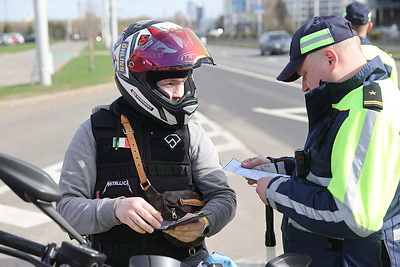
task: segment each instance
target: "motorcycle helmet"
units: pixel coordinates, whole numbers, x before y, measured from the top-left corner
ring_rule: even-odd
[[[116,84],[123,98],[135,109],[154,118],[168,126],[182,126],[188,123],[198,106],[196,91],[192,71],[203,63],[215,65],[213,59],[203,44],[193,31],[170,22],[155,20],[147,20],[134,23],[127,27],[118,38],[113,48],[113,59]],[[182,78],[187,77],[184,87],[184,96],[177,101],[171,101],[166,93],[156,86],[158,80],[170,78]]]

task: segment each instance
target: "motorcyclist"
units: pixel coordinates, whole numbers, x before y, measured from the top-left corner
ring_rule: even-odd
[[[115,100],[111,105],[96,107],[91,117],[79,127],[66,152],[60,180],[60,188],[63,193],[63,198],[57,205],[57,210],[83,235],[90,235],[94,248],[108,255],[107,263],[113,266],[127,266],[130,256],[145,254],[169,256],[195,266],[209,255],[204,241],[196,247],[179,247],[167,241],[166,236],[171,236],[183,242],[190,242],[204,235],[208,237],[218,233],[234,216],[236,208],[236,195],[227,182],[227,177],[219,163],[218,155],[213,144],[200,125],[190,120],[198,106],[196,90],[193,78],[193,69],[204,63],[213,65],[213,59],[199,39],[191,30],[170,22],[152,20],[133,23],[121,33],[114,46],[113,57],[116,84],[122,96]],[[121,114],[125,115],[132,124],[146,174],[154,187],[159,191],[191,189],[201,193],[205,205],[201,211],[208,214],[204,219],[169,230],[165,233],[157,230],[163,220],[160,214],[147,200],[139,184],[138,176],[120,119]]]

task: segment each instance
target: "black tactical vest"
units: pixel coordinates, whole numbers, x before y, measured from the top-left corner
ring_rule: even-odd
[[[189,133],[187,125],[181,129],[164,128],[150,123],[136,123],[130,120],[142,159],[144,168],[148,178],[153,186],[160,192],[171,190],[195,189],[192,184],[191,169],[189,154]],[[92,129],[97,145],[97,154],[96,158],[97,170],[97,178],[93,198],[108,198],[139,196],[145,198],[143,191],[140,187],[137,173],[129,146],[124,144],[126,136],[123,132],[119,116],[108,110],[103,109],[91,115]],[[147,254],[159,254],[158,249],[163,248],[162,253],[168,253],[168,248],[173,251],[182,249],[185,253],[184,257],[187,257],[187,249],[175,247],[165,239],[161,231],[156,231],[152,234],[140,234],[125,225],[118,225],[106,232],[97,234],[91,236],[93,246],[107,254],[104,248],[107,244],[122,243],[129,243],[134,248],[129,251],[130,255]]]

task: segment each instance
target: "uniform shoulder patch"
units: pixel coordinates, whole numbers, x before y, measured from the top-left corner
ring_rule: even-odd
[[[375,83],[373,83],[363,87],[363,107],[369,109],[377,109],[382,110],[383,108],[383,103],[382,98],[381,89],[379,85]]]

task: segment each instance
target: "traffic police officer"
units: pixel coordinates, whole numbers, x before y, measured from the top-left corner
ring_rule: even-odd
[[[367,38],[368,31],[369,33],[373,27],[372,17],[372,13],[368,5],[360,2],[355,1],[348,5],[345,10],[344,15],[345,18],[350,21],[360,37],[361,41],[361,45],[364,55],[367,60],[370,60],[379,55],[386,68],[392,81],[398,86],[398,75],[395,61],[392,56],[377,46],[372,44]]]
[[[290,54],[290,61],[276,79],[289,83],[302,77],[302,89],[305,93],[306,104],[309,121],[309,132],[303,149],[296,153],[296,168],[290,178],[282,177],[264,177],[258,180],[256,190],[262,201],[285,215],[282,226],[284,251],[306,254],[312,258],[311,266],[400,266],[400,189],[399,185],[400,177],[400,91],[388,77],[381,59],[377,57],[367,62],[362,53],[359,39],[350,22],[339,16],[321,16],[308,21],[297,30],[292,39]],[[241,166],[251,168],[271,162],[263,156],[244,160]]]

